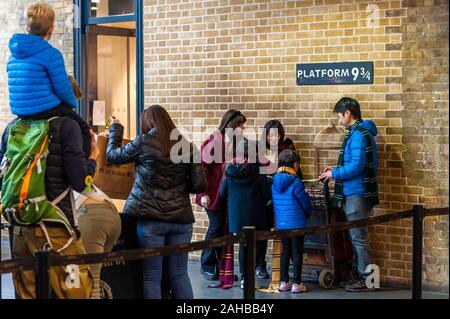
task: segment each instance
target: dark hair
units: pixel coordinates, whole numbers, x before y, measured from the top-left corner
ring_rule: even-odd
[[[338,101],[334,107],[333,112],[335,113],[339,113],[344,114],[347,109],[352,115],[355,119],[360,119],[361,117],[360,105],[359,105],[358,101],[352,98],[348,97],[343,97]]]
[[[267,136],[269,133],[270,129],[277,129],[280,136],[278,142],[278,144],[282,143],[284,141],[285,135],[285,131],[283,126],[279,120],[269,120],[264,126],[265,131],[266,135],[266,148],[269,149],[270,147],[270,145],[267,140]]]
[[[246,117],[239,111],[235,109],[230,109],[224,114],[222,118],[218,129],[222,134],[224,133],[226,128],[230,128],[234,129],[238,127],[241,123],[242,124],[246,122]]]
[[[300,162],[300,156],[298,152],[294,150],[288,149],[286,149],[281,152],[279,156],[279,167],[285,166],[288,167],[293,168],[294,164]]]
[[[153,105],[146,109],[145,109],[141,115],[140,122],[141,130],[143,135],[151,131],[149,130],[155,129],[156,133],[155,137],[159,141],[164,155],[168,156],[172,147],[177,141],[175,140],[171,140],[170,137],[171,133],[176,127],[173,121],[168,113],[164,108],[159,105]]]
[[[243,155],[245,159],[248,159],[249,157],[249,152],[254,150],[257,158],[258,150],[258,143],[255,141],[249,140],[245,138],[239,142],[236,148],[237,153]]]

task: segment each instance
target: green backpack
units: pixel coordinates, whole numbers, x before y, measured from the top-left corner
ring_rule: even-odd
[[[48,153],[49,135],[49,122],[54,118],[47,120],[27,120],[19,119],[10,126],[5,156],[2,161],[2,178],[1,199],[3,210],[3,214],[10,224],[24,226],[40,225],[42,227],[44,222],[53,222],[62,223],[67,229],[71,236],[73,233],[73,229],[64,213],[56,206],[71,190],[70,187],[54,200],[50,201],[46,198],[45,180],[46,162]]]

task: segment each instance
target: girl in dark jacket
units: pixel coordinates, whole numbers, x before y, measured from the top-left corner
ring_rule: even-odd
[[[204,175],[201,165],[191,162],[196,148],[182,137],[178,141],[170,139],[170,135],[176,128],[167,111],[159,105],[152,105],[141,114],[141,126],[142,134],[125,146],[121,146],[124,128],[116,119],[112,120],[107,151],[107,158],[110,163],[117,164],[136,163],[136,174],[135,181],[124,208],[124,213],[138,217],[137,233],[140,246],[144,248],[152,248],[176,244],[187,243],[191,241],[194,219],[190,201],[189,192],[198,193],[203,192],[206,186]],[[193,298],[192,288],[187,270],[188,252],[169,256],[167,264],[170,283],[176,298],[180,299]],[[162,256],[146,259],[143,264],[144,280],[144,298],[151,299],[161,299]],[[182,155],[180,164],[175,161],[173,151],[177,143],[182,143],[190,149],[187,156]]]
[[[270,228],[268,215],[269,207],[271,204],[271,191],[269,182],[266,176],[260,173],[260,164],[249,161],[249,153],[253,150],[257,153],[256,146],[256,142],[250,142],[244,139],[238,146],[239,154],[243,154],[243,158],[235,158],[232,164],[227,167],[219,195],[226,201],[228,206],[229,220],[228,230],[232,233],[237,233],[242,231],[244,226],[255,226],[256,230],[267,230]],[[256,260],[264,260],[266,251],[262,241],[258,241],[256,245]],[[243,288],[243,277],[244,265],[243,246],[241,243],[239,253],[239,265],[241,276],[241,288]]]
[[[227,142],[225,137],[226,129],[243,131],[246,118],[241,112],[234,109],[229,109],[224,115],[217,130],[211,134],[207,140],[201,145],[201,159],[208,186],[205,192],[201,193],[196,196],[196,204],[205,208],[209,219],[209,226],[204,240],[210,240],[224,235],[226,230],[225,228],[226,216],[225,209],[221,205],[219,193],[222,179],[225,167],[225,151]],[[213,249],[209,248],[202,251],[201,260],[201,272],[207,280],[217,280],[219,276],[220,263],[222,251],[222,247]]]

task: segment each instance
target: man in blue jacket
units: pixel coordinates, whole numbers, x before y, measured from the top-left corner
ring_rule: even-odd
[[[348,131],[343,143],[340,153],[337,167],[327,167],[324,172],[319,178],[323,180],[336,179],[333,205],[343,209],[348,221],[367,218],[371,209],[379,203],[378,196],[378,187],[376,179],[378,168],[378,161],[377,148],[373,137],[377,135],[377,128],[373,121],[361,119],[360,105],[356,100],[348,97],[343,97],[335,105],[333,112],[338,114],[339,121]],[[355,254],[358,271],[358,279],[345,286],[346,291],[368,291],[366,284],[366,278],[370,272],[367,266],[371,264],[368,240],[368,227],[350,228],[350,235]]]

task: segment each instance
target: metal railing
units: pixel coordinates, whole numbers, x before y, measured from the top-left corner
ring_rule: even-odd
[[[139,260],[159,256],[166,256],[175,254],[225,246],[229,244],[244,243],[244,280],[243,299],[255,299],[255,257],[256,241],[298,236],[316,233],[342,231],[352,228],[389,222],[406,218],[413,218],[413,237],[412,242],[413,248],[412,299],[422,299],[422,266],[423,222],[425,216],[449,215],[449,208],[426,209],[421,205],[416,205],[410,210],[387,214],[354,221],[348,221],[300,229],[284,230],[256,231],[254,227],[244,227],[244,231],[236,235],[229,235],[211,240],[153,248],[145,248],[102,253],[62,256],[49,251],[42,250],[37,252],[35,257],[29,257],[13,259],[0,262],[0,274],[21,271],[32,270],[36,272],[36,290],[38,299],[50,299],[50,292],[49,271],[50,267],[74,264],[89,264],[111,262],[119,260]]]

